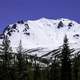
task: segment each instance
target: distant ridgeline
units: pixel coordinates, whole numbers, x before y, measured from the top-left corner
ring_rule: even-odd
[[[63,19],[63,18],[55,20],[51,19],[42,18],[38,20],[28,21],[24,21],[22,20],[17,22],[17,23],[9,25],[4,29],[3,33],[0,34],[0,80],[80,80],[80,24],[72,20],[67,19]]]

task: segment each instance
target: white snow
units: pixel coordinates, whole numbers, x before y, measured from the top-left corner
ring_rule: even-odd
[[[61,18],[62,19],[53,20],[55,19],[40,18],[42,19],[34,20],[29,20],[25,22],[24,23],[24,24],[18,24],[17,22],[17,30],[18,28],[19,32],[16,31],[12,33],[12,34],[9,38],[11,42],[11,46],[14,50],[15,49],[18,47],[20,39],[22,42],[22,44],[23,48],[28,50],[29,49],[39,48],[43,48],[43,49],[42,53],[35,53],[40,56],[44,54],[44,51],[47,51],[55,49],[62,45],[63,43],[64,36],[67,35],[68,39],[69,39],[69,43],[71,48],[79,48],[80,46],[80,36],[78,36],[74,37],[74,35],[78,34],[80,35],[80,24],[72,20]],[[25,35],[23,31],[24,31],[25,27],[26,27],[25,24],[27,24],[28,24],[30,29],[29,29],[26,31],[30,33],[30,35]],[[58,29],[57,27],[60,21],[62,21],[64,25],[64,26]],[[69,28],[68,24],[71,23],[72,23],[72,25],[70,29]],[[6,34],[8,33],[6,32],[5,32]]]

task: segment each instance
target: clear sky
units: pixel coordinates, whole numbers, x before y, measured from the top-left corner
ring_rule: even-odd
[[[55,18],[60,18],[60,17],[72,19],[80,22],[80,0],[0,0],[0,31],[2,31],[6,25],[13,23],[14,23],[19,20],[24,19],[22,20],[34,19],[38,19],[42,17],[50,18],[57,19]]]

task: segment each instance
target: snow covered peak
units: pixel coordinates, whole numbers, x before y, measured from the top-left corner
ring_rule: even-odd
[[[80,24],[72,20],[62,18],[54,20],[54,19],[41,18],[41,19],[36,20],[32,20],[24,21],[22,20],[17,22],[17,23],[9,25],[4,29],[3,35],[7,35],[9,38],[11,42],[11,47],[14,49],[16,49],[16,46],[17,48],[21,39],[23,48],[28,49],[34,49],[38,48],[43,49],[44,52],[44,50],[47,51],[52,50],[57,48],[63,44],[63,40],[65,35],[66,34],[69,40],[70,46],[71,47],[76,48],[80,47]],[[39,55],[41,55],[40,53]]]

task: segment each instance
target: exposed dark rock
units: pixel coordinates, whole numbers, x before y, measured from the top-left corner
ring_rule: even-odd
[[[75,34],[75,35],[72,36],[78,38],[80,37],[80,35],[79,34]]]
[[[15,24],[11,27],[14,29],[16,29],[17,25]]]
[[[29,25],[27,24],[25,24],[25,26],[28,30],[29,29]]]
[[[64,26],[62,21],[61,20],[58,24],[57,28],[60,28]]]
[[[73,25],[74,24],[70,23],[68,25],[68,29],[70,29]]]
[[[31,34],[27,32],[28,33],[23,33],[29,36]]]
[[[21,21],[17,21],[18,24],[24,24],[24,21],[22,19]]]
[[[0,34],[0,39],[3,39],[4,38],[4,34]]]

